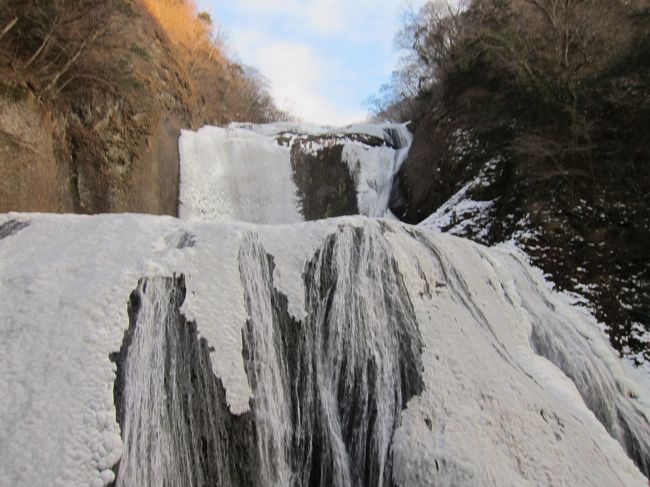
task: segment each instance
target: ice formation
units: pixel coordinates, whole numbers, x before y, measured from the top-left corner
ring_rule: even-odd
[[[332,165],[343,164],[354,182],[357,205],[356,213],[368,216],[386,217],[393,178],[408,153],[412,137],[405,125],[397,124],[375,125],[359,125],[341,128],[325,127],[305,124],[280,123],[267,125],[233,124],[226,128],[205,126],[197,132],[183,131],[179,144],[181,159],[180,217],[187,219],[194,218],[212,221],[242,221],[267,224],[290,223],[312,218],[305,218],[294,175],[302,161],[297,160],[295,151],[318,156],[324,149],[339,146],[343,147],[340,160],[327,162]],[[318,185],[328,167],[302,168]],[[325,208],[318,212],[318,217],[337,216],[328,214]],[[313,197],[310,191],[305,197]]]
[[[352,216],[303,223],[305,207],[305,189],[319,177],[345,176],[351,183],[356,210],[370,217],[385,216],[392,178],[405,156],[411,139],[404,126],[356,126],[339,129],[294,124],[240,125],[182,133],[181,219],[139,215],[60,216],[36,214],[0,214],[0,484],[10,486],[115,486],[120,487],[297,486],[646,486],[650,465],[650,396],[585,316],[552,289],[518,252],[489,248],[436,231],[446,214],[437,215],[429,228],[405,225],[393,220]],[[327,173],[332,153],[338,170]],[[314,163],[314,167],[296,169],[296,164]]]
[[[296,195],[297,189],[291,178],[291,168],[288,148],[280,146],[271,138],[262,136],[248,130],[205,127],[197,132],[183,131],[180,141],[181,167],[181,182],[179,212],[180,218],[195,218],[213,221],[244,221],[269,224],[290,223],[302,220]]]
[[[546,288],[540,276],[514,255],[390,221],[351,217],[290,225],[265,226],[207,223],[141,215],[59,216],[10,214],[1,217],[0,371],[1,477],[6,485],[107,485],[117,473],[117,485],[160,485],[161,475],[172,485],[514,485],[646,485],[647,480],[597,418],[603,415],[568,377],[584,379],[590,397],[614,398],[610,405],[620,424],[611,431],[624,443],[642,445],[641,465],[648,465],[648,393],[633,382],[601,338],[582,329],[572,308]],[[545,358],[564,348],[580,352],[558,368]],[[115,401],[122,405],[122,424],[117,426]]]

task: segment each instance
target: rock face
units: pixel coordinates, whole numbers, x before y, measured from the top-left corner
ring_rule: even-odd
[[[359,214],[357,203],[355,184],[348,167],[343,160],[343,145],[326,146],[314,153],[307,152],[301,149],[302,142],[298,142],[292,145],[290,158],[294,181],[297,187],[297,193],[305,221],[338,216]],[[303,143],[308,144],[309,140]]]
[[[73,212],[74,207],[70,177],[71,171],[69,160],[61,159],[64,142],[63,131],[50,112],[37,101],[34,96],[25,91],[12,98],[3,97],[0,89],[0,212],[13,210],[32,211]]]
[[[110,82],[102,81],[100,74],[87,75],[82,86],[69,85],[69,89],[53,97],[36,97],[28,88],[10,80],[0,86],[0,211],[35,211],[88,213],[125,211],[177,215],[179,174],[177,140],[181,129],[192,124],[191,90],[187,75],[176,59],[177,55],[163,31],[140,2],[120,1],[112,5],[107,37],[120,40],[119,45],[98,42],[90,59],[110,75]]]
[[[460,125],[455,126],[444,117],[431,113],[413,126],[414,134],[410,150],[396,177],[391,196],[390,209],[402,221],[413,224],[419,223],[435,212],[466,183],[476,176],[486,162],[497,155],[486,148],[477,144],[470,133],[462,129]],[[499,195],[488,193],[477,195],[477,200],[488,201]],[[494,184],[491,189],[498,189],[498,185]]]

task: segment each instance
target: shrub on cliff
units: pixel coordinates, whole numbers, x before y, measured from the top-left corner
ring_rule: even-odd
[[[10,4],[4,3],[0,9],[0,18],[8,19],[7,24],[2,28],[0,40],[0,61],[7,64],[13,72],[17,82],[25,84],[41,97],[54,98],[63,90],[76,80],[85,79],[89,82],[105,82],[100,75],[91,73],[84,69],[84,64],[92,54],[92,50],[96,45],[107,41],[106,36],[112,8],[109,0],[17,0]]]
[[[214,27],[208,13],[198,12],[193,1],[187,0],[61,0],[17,0],[0,4],[0,19],[6,19],[0,27],[0,63],[6,76],[12,79],[12,84],[26,86],[42,98],[54,99],[66,91],[93,86],[119,91],[139,84],[138,73],[131,73],[129,66],[116,66],[116,59],[106,63],[105,55],[112,50],[118,55],[121,30],[128,30],[129,26],[116,25],[114,18],[117,11],[132,11],[135,3],[142,2],[158,22],[176,48],[178,58],[192,84],[195,118],[203,123],[224,123],[235,120],[262,122],[288,118],[286,114],[278,110],[269,92],[267,83],[260,73],[233,60],[226,54],[227,49]],[[132,52],[146,59],[149,54],[141,46],[131,45]]]

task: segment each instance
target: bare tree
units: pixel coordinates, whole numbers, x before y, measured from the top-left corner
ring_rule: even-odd
[[[41,96],[54,97],[61,91],[61,85],[69,83],[69,78],[95,44],[101,41],[106,32],[111,10],[109,0],[47,0],[39,1],[17,0],[13,8],[18,13],[10,23],[4,27],[0,39],[4,43],[0,46],[14,73],[35,92]]]

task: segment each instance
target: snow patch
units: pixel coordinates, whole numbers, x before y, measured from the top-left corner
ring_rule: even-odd
[[[430,216],[425,219],[419,225],[430,230],[450,233],[457,236],[470,237],[479,242],[486,243],[488,239],[494,210],[495,200],[481,201],[472,199],[472,193],[479,188],[489,184],[500,159],[496,158],[487,162],[476,177],[467,183],[452,196]]]

